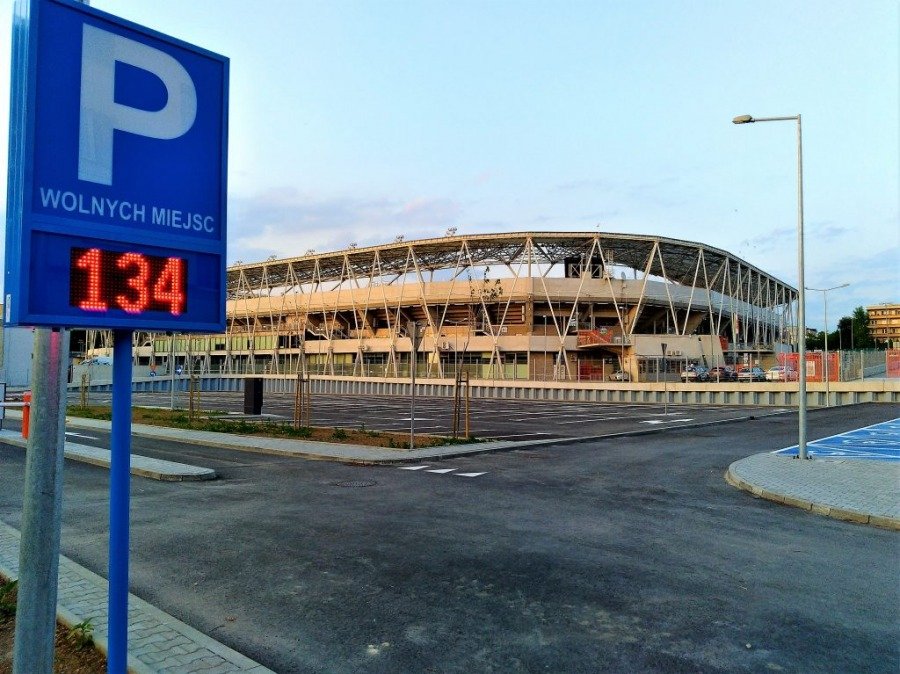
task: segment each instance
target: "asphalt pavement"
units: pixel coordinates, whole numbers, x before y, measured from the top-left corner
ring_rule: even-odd
[[[132,486],[132,593],[257,662],[278,672],[517,671],[618,672],[725,671],[896,671],[898,667],[898,544],[895,532],[829,519],[750,496],[727,485],[722,476],[736,461],[789,446],[796,433],[796,416],[785,415],[641,436],[619,436],[566,445],[545,444],[498,453],[379,466],[349,465],[135,437],[135,451],[208,464],[220,475],[216,481],[173,484],[134,479]],[[95,467],[67,462],[62,550],[72,561],[104,575],[107,473]],[[810,413],[811,435],[824,436],[896,417],[896,407],[868,405]],[[16,527],[21,507],[22,450],[0,445],[0,519]]]
[[[612,404],[589,402],[472,398],[469,405],[470,436],[483,440],[504,441],[527,441],[593,437],[618,433],[748,419],[792,412],[790,408],[698,405]],[[311,397],[311,426],[348,428],[406,433],[410,432],[411,404],[409,398],[390,396],[367,396],[318,394]],[[446,436],[453,435],[453,398],[418,396],[415,403],[414,428],[417,433]],[[195,401],[196,408],[238,414],[243,413],[243,393],[203,392]],[[290,422],[294,417],[294,395],[266,393],[261,411],[269,420]],[[134,393],[134,405],[169,408],[172,399],[165,393]],[[111,404],[110,393],[92,392],[88,401],[93,404]],[[176,392],[175,408],[187,409],[188,399],[184,392]],[[81,398],[73,393],[69,396],[71,405]],[[461,413],[459,428],[465,428],[465,419]]]

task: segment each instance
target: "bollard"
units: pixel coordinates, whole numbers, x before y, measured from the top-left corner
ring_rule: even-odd
[[[22,424],[21,433],[23,438],[27,439],[29,436],[30,410],[32,395],[30,391],[23,394],[23,401],[24,403],[22,417]]]

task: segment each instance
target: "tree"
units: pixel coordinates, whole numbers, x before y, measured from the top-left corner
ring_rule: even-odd
[[[807,336],[806,341],[806,347],[807,351],[815,351],[824,349],[825,338],[825,334],[823,331],[819,331],[813,336]]]
[[[852,330],[854,319],[848,316],[844,316],[838,322],[838,328],[837,332],[839,348],[848,350],[855,346],[855,339],[853,339]]]
[[[875,340],[871,336],[869,332],[869,318],[868,313],[864,307],[860,306],[854,310],[852,317],[852,344],[854,349],[868,349],[877,348]]]

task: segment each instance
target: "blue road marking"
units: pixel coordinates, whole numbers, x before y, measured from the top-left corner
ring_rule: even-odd
[[[807,453],[811,456],[826,458],[845,458],[887,461],[900,461],[900,418],[890,421],[816,440],[807,443]],[[798,455],[798,446],[794,445],[772,453],[793,456]]]

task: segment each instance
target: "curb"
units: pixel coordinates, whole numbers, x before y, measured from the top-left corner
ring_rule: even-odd
[[[900,518],[877,516],[861,512],[797,498],[771,491],[752,484],[734,475],[730,465],[724,476],[725,481],[733,487],[750,493],[757,497],[784,505],[804,510],[820,515],[843,521],[869,525],[895,531],[900,531]]]
[[[771,416],[790,414],[791,410],[750,414],[729,418],[668,427],[658,427],[597,435],[516,441],[487,441],[466,445],[446,445],[446,451],[440,451],[442,447],[414,450],[415,454],[401,454],[389,457],[342,456],[338,454],[247,445],[257,437],[199,431],[216,437],[199,439],[188,437],[172,438],[165,434],[152,431],[153,426],[139,425],[132,427],[132,435],[196,445],[214,446],[227,449],[269,455],[286,456],[311,460],[333,461],[339,463],[359,465],[391,465],[429,460],[438,460],[460,458],[495,452],[512,451],[529,447],[548,445],[571,445],[627,437],[632,437],[713,426],[723,424],[750,421]],[[67,417],[67,424],[89,428],[100,427],[90,423],[82,425],[82,419],[75,417]],[[351,447],[375,452],[381,448],[331,443],[336,447]],[[295,440],[298,444],[309,441]]]
[[[134,476],[168,482],[201,481],[216,479],[219,475],[212,469],[167,461],[173,468],[169,471],[165,472],[140,464],[147,463],[159,465],[162,461],[132,454],[130,464],[130,474]],[[108,469],[110,468],[110,459],[98,454],[103,453],[109,454],[109,450],[103,450],[93,447],[65,441],[64,448],[64,458]],[[27,449],[27,443],[25,439],[2,433],[0,437],[0,443]]]

